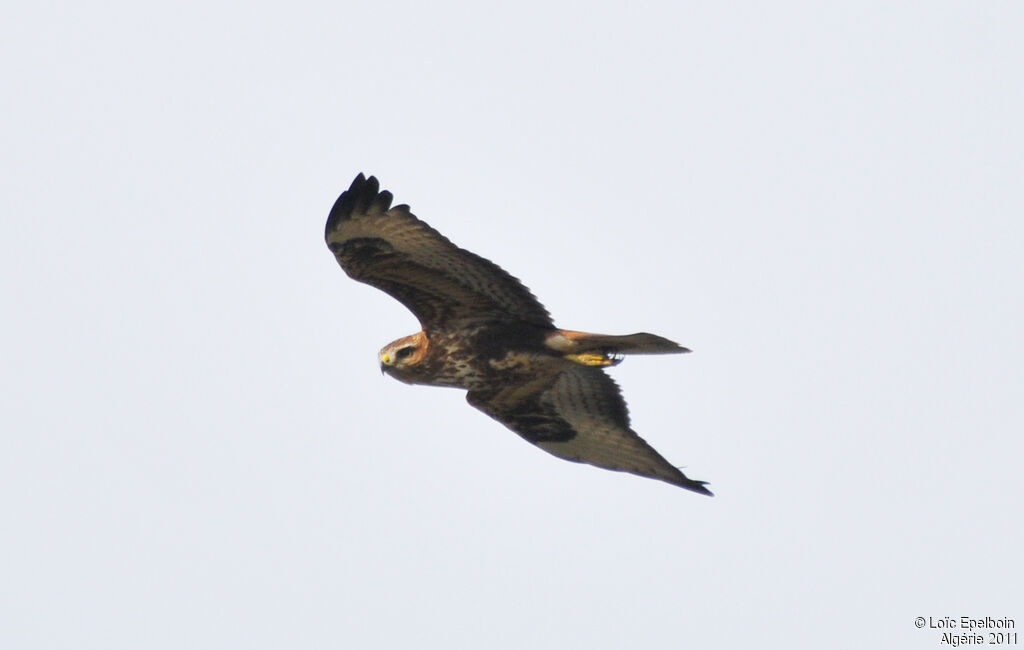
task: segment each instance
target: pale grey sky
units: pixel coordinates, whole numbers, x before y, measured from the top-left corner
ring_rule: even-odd
[[[914,628],[915,616],[1012,617],[1023,634],[1022,520],[1024,160],[1024,9],[1015,2],[645,3],[615,7],[590,3],[370,3],[86,5],[60,2],[11,6],[0,29],[3,301],[0,427],[0,647],[21,649],[362,648],[933,648],[940,631]],[[331,203],[359,171],[371,174],[441,233],[521,277],[564,327],[611,333],[654,331],[694,349],[685,357],[632,358],[615,370],[640,435],[718,494],[711,500],[657,482],[558,461],[466,405],[460,391],[402,385],[377,372],[377,348],[418,326],[391,297],[347,279],[321,241]]]

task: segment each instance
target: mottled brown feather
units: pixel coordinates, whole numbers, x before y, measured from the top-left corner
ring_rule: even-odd
[[[391,206],[392,194],[379,191],[378,179],[360,174],[336,202],[326,224],[325,239],[341,266],[350,277],[378,288],[393,296],[413,312],[429,335],[439,329],[451,329],[480,321],[513,320],[544,327],[552,327],[553,323],[547,311],[522,283],[490,261],[456,246],[435,230],[415,217],[406,205]]]
[[[556,456],[567,460],[589,464],[609,470],[626,472],[663,481],[701,494],[712,495],[703,482],[690,479],[679,469],[670,463],[630,428],[628,410],[618,385],[602,369],[572,364],[560,367],[550,366],[554,371],[529,379],[527,383],[505,384],[493,391],[470,391],[467,395],[468,402],[535,445]]]

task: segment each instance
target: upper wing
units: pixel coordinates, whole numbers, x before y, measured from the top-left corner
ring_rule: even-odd
[[[378,288],[393,296],[411,310],[428,333],[448,322],[497,319],[523,321],[542,326],[553,326],[550,315],[524,285],[492,262],[454,245],[442,235],[412,215],[407,204],[390,207],[393,198],[390,192],[380,191],[377,179],[359,174],[348,189],[337,200],[326,223],[325,240],[341,266],[350,277]]]
[[[703,494],[712,495],[703,482],[690,479],[657,452],[630,428],[627,407],[616,384],[602,369],[574,364],[524,384],[508,386],[492,391],[471,391],[466,396],[470,404],[496,419],[528,441],[556,456],[572,461],[586,463],[610,470],[622,471],[660,480]]]

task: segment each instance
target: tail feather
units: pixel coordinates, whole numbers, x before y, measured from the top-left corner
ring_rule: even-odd
[[[690,350],[666,338],[647,333],[638,333],[627,335],[605,335],[566,330],[557,330],[547,336],[545,343],[548,347],[559,352],[576,354],[599,351],[603,353],[620,354],[666,354],[691,352]]]

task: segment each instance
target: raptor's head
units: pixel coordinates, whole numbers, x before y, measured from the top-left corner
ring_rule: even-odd
[[[379,355],[381,371],[405,383],[420,383],[415,380],[419,374],[421,361],[425,360],[429,343],[425,333],[421,331],[415,334],[401,338],[390,343],[380,350]]]

